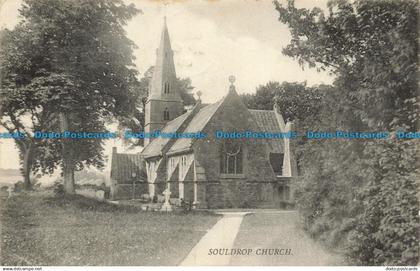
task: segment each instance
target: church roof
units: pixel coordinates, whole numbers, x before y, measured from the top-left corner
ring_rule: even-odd
[[[284,132],[280,126],[276,116],[275,112],[271,110],[255,110],[249,109],[249,111],[255,119],[257,124],[260,129],[261,132]],[[272,152],[277,153],[283,153],[284,151],[283,140],[277,139],[268,139],[267,141],[269,144],[272,150]]]
[[[169,138],[158,137],[154,139],[142,150],[142,155],[146,156],[154,156],[161,155],[163,149],[167,144],[170,140]],[[178,131],[181,126],[188,117],[193,111],[194,110],[192,110],[183,114],[169,122],[166,125],[162,130],[161,132],[170,133],[172,133]]]
[[[183,132],[184,133],[193,133],[198,132],[203,130],[205,126],[209,121],[219,107],[223,100],[223,99],[218,102],[208,105],[202,108],[194,117]],[[177,152],[189,149],[192,145],[193,141],[193,138],[181,138],[176,140],[172,147],[169,149],[168,154]]]
[[[224,99],[221,100],[215,103],[207,105],[197,105],[199,106],[198,110],[192,110],[171,121],[163,128],[162,132],[166,132],[171,133],[175,132],[190,133],[201,132],[223,102]],[[190,150],[194,141],[194,138],[182,138],[171,140],[167,138],[158,137],[146,146],[142,153],[147,158],[162,155],[163,153],[172,154]],[[249,111],[255,120],[260,132],[284,132],[277,119],[274,111],[270,110],[249,110]],[[266,139],[273,153],[284,153],[283,139]],[[163,150],[166,146],[167,150]]]
[[[115,180],[128,181],[132,180],[132,174],[135,173],[138,178],[146,178],[146,174],[144,170],[144,160],[141,154],[137,154],[117,153],[116,149],[113,149],[112,157],[111,170],[111,178]]]

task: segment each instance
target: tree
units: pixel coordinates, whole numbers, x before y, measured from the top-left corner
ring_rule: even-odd
[[[106,132],[105,121],[112,117],[124,116],[133,111],[137,80],[133,53],[134,43],[126,37],[123,25],[139,12],[133,5],[128,6],[119,0],[77,0],[73,1],[61,0],[24,0],[20,13],[22,19],[17,28],[24,28],[29,39],[26,48],[20,48],[19,53],[24,56],[22,60],[22,69],[16,70],[17,78],[16,82],[19,87],[33,86],[32,90],[44,98],[43,104],[47,105],[49,111],[59,117],[61,130],[74,131]],[[52,144],[53,147],[59,149],[61,153],[59,162],[63,171],[65,193],[74,194],[74,171],[86,165],[103,166],[103,151],[101,139],[85,139],[81,140],[61,139],[58,144]]]
[[[189,78],[177,78],[177,86],[180,93],[181,98],[184,104],[184,106],[191,106],[195,104],[197,102],[196,101],[192,93],[192,92],[194,88],[192,85],[191,79]]]
[[[242,94],[241,97],[244,103],[247,107],[251,109],[264,110],[272,110],[274,103],[274,97],[282,91],[280,90],[284,87],[278,82],[274,82],[270,81],[265,85],[261,85],[256,88],[255,94]]]
[[[27,30],[24,26],[20,25],[12,31],[4,30],[0,38],[0,61],[1,65],[0,74],[0,125],[4,127],[9,133],[15,135],[14,141],[18,148],[22,174],[24,178],[24,188],[28,190],[31,188],[31,172],[35,172],[41,168],[39,163],[36,163],[37,159],[38,148],[46,142],[34,140],[33,135],[36,130],[45,130],[52,129],[57,124],[55,115],[49,111],[42,92],[39,92],[36,88],[36,81],[29,83],[30,72],[28,68],[28,57],[25,53],[33,53],[35,56],[35,50],[30,49],[30,36]],[[42,70],[37,73],[41,74]]]
[[[141,101],[141,105],[144,110],[145,107],[145,103],[146,103],[149,91],[149,87],[150,81],[153,75],[154,66],[150,66],[144,73],[142,78],[140,79],[139,86]]]
[[[330,71],[338,76],[334,83],[336,91],[330,112],[332,118],[325,114],[317,126],[326,129],[393,131],[397,130],[416,131],[419,113],[417,80],[418,30],[419,3],[415,1],[373,1],[361,0],[355,1],[337,0],[328,2],[328,16],[319,7],[311,10],[296,8],[292,0],[285,6],[275,1],[275,7],[280,16],[279,20],[289,26],[293,38],[283,53],[296,59],[302,65]],[[306,220],[307,229],[315,236],[326,241],[331,245],[340,243],[351,261],[363,265],[414,265],[418,259],[418,200],[415,195],[419,185],[415,177],[417,170],[415,164],[418,157],[412,150],[418,150],[418,145],[413,141],[390,140],[336,142],[332,140],[307,143],[303,151],[305,164],[303,176],[298,183],[298,205]]]
[[[282,114],[286,121],[304,120],[309,115],[317,115],[321,107],[324,94],[328,86],[322,85],[314,87],[307,87],[305,83],[293,83],[285,82],[281,83],[275,82],[270,82],[265,85],[258,86],[255,94],[243,94],[241,96],[246,106],[251,109],[268,110],[272,110],[275,102],[277,104]]]
[[[285,82],[281,83],[275,82],[270,82],[265,85],[258,86],[255,94],[244,94],[240,96],[247,107],[251,109],[266,110],[272,110],[274,105],[277,104],[279,110],[286,122],[294,122],[294,130],[299,131],[304,131],[314,129],[314,123],[318,123],[324,117],[323,113],[329,102],[328,96],[333,92],[332,86],[323,85],[307,87],[305,83],[293,83]],[[305,152],[300,146],[307,142],[299,136],[294,145],[295,151],[294,151],[299,172],[301,167],[301,160]]]
[[[276,8],[280,15],[280,21],[288,25],[291,29],[292,39],[290,44],[284,49],[283,53],[296,59],[303,65],[307,64],[311,67],[316,67],[320,69],[327,69],[340,76],[335,84],[346,89],[342,92],[347,96],[349,108],[345,111],[355,110],[357,115],[368,127],[387,128],[398,125],[402,126],[407,125],[411,128],[415,127],[415,120],[402,118],[402,116],[408,117],[414,109],[418,110],[413,99],[419,95],[416,76],[417,70],[417,27],[418,3],[414,1],[399,1],[387,2],[360,0],[353,3],[345,0],[329,1],[328,7],[330,13],[328,17],[318,8],[311,10],[295,8],[293,1],[289,1],[287,7],[283,7],[276,1]],[[405,113],[401,112],[405,108]]]

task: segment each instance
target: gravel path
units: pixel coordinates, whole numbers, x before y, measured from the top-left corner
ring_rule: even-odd
[[[245,212],[237,212],[233,213],[221,213],[223,216],[202,238],[183,261],[180,265],[183,266],[199,266],[218,265],[222,266],[229,265],[230,259],[230,255],[217,256],[209,255],[213,249],[222,248],[231,248],[233,245],[244,216],[248,213]]]
[[[248,256],[238,255],[231,258],[230,265],[289,265],[287,266],[304,265],[309,266],[318,265],[345,265],[341,257],[328,251],[310,237],[303,231],[298,214],[294,211],[285,211],[278,213],[256,213],[246,216],[242,223],[239,233],[236,238],[233,248],[245,248],[252,249],[253,253]],[[277,249],[277,255],[273,255],[276,253],[275,249]]]
[[[250,210],[246,212],[222,212],[223,216],[196,245],[180,265],[186,266],[197,265],[203,266],[214,265],[222,266],[231,265],[246,265],[267,266],[286,265],[290,266],[301,265],[345,265],[341,257],[325,250],[321,245],[313,240],[302,230],[298,215],[295,211],[270,211]]]

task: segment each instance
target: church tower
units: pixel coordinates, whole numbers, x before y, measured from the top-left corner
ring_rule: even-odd
[[[157,57],[153,72],[152,78],[149,85],[149,95],[145,107],[145,133],[150,133],[163,128],[167,122],[177,117],[183,113],[183,102],[180,95],[177,80],[170,40],[165,17],[161,38],[160,45],[157,51]],[[153,139],[145,139],[145,147],[149,142]]]

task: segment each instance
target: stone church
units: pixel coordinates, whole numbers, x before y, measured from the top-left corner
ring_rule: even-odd
[[[141,195],[149,194],[151,198],[161,194],[167,188],[171,193],[171,198],[177,198],[192,203],[195,208],[270,208],[284,206],[292,202],[292,194],[290,188],[292,177],[297,175],[296,163],[290,150],[292,147],[289,139],[216,139],[215,131],[233,131],[286,132],[291,130],[291,123],[285,123],[277,107],[272,110],[251,110],[246,107],[237,93],[232,79],[231,85],[226,87],[226,96],[216,103],[206,104],[199,99],[192,109],[185,110],[176,82],[176,73],[168,30],[165,22],[163,28],[155,66],[149,89],[149,94],[145,107],[145,134],[158,130],[164,133],[192,133],[201,132],[207,135],[206,139],[186,138],[163,138],[145,139],[145,147],[140,154],[125,154],[113,149],[111,171],[111,199],[138,199]]]

